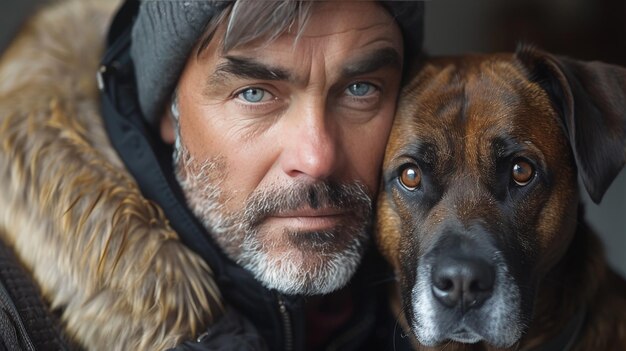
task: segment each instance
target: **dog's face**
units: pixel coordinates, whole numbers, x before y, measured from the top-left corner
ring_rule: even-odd
[[[546,80],[535,80],[535,71],[553,67],[544,62],[537,64],[540,55],[534,52],[523,60],[512,54],[429,60],[404,90],[385,156],[381,194],[379,198],[377,235],[379,247],[395,269],[399,285],[404,316],[410,329],[422,344],[432,346],[452,340],[465,343],[485,342],[496,347],[508,347],[518,342],[531,321],[533,305],[539,282],[564,254],[575,231],[578,202],[577,171],[588,174],[596,165],[580,165],[580,155],[570,145],[573,134],[568,134],[569,123],[561,116],[569,112],[554,99],[572,90],[546,88]],[[604,180],[593,183],[601,194],[608,185]],[[623,164],[623,142],[619,164]]]

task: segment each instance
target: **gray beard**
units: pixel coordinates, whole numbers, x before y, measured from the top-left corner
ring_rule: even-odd
[[[296,184],[286,187],[254,192],[248,197],[242,211],[229,212],[225,205],[229,200],[229,195],[220,187],[227,174],[224,161],[218,157],[202,161],[195,160],[180,139],[178,132],[174,156],[175,174],[192,212],[202,223],[210,235],[226,254],[231,259],[250,272],[266,287],[283,293],[308,295],[325,294],[341,288],[348,282],[358,267],[368,242],[372,219],[372,200],[365,187],[359,183],[344,185],[323,183],[313,184]],[[262,239],[270,234],[258,229],[258,224],[269,215],[284,210],[296,209],[304,205],[312,207],[332,206],[352,210],[350,218],[333,230],[321,232],[294,233],[287,231],[281,233],[289,244],[289,250],[278,254],[272,252],[272,241]]]

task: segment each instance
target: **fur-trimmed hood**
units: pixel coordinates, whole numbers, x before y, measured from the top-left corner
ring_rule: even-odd
[[[104,45],[105,32],[118,1],[96,0],[63,0],[45,9],[29,21],[0,60],[0,235],[13,249],[39,285],[44,296],[54,309],[61,311],[61,318],[66,332],[85,348],[99,350],[155,350],[173,346],[202,332],[221,311],[221,299],[210,269],[205,261],[181,243],[159,207],[143,197],[110,144],[102,125],[95,75]]]

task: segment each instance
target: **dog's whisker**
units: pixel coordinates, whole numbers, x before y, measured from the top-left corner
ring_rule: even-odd
[[[398,313],[395,318],[395,322],[393,332],[393,351],[397,350],[396,341],[396,337],[398,329],[400,323],[400,319],[403,313],[404,313],[405,307],[403,306]],[[401,337],[409,337],[409,335],[404,333],[405,332],[404,328],[400,328],[400,333]]]
[[[450,340],[448,340],[448,341],[443,347],[441,350],[442,351],[444,351],[447,347],[451,345],[452,341]]]

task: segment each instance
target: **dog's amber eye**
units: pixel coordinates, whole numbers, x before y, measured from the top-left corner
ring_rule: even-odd
[[[421,181],[421,173],[419,168],[415,166],[409,166],[404,168],[400,176],[400,180],[403,186],[409,190],[414,190],[420,185]]]
[[[529,163],[523,160],[518,160],[513,164],[512,171],[512,177],[515,183],[520,186],[524,186],[528,184],[532,179],[534,175],[534,170],[533,166]]]

